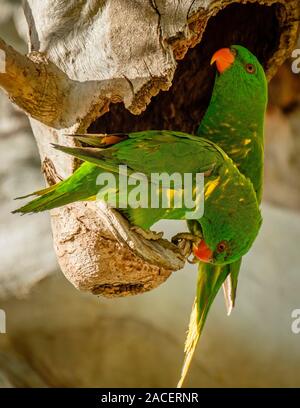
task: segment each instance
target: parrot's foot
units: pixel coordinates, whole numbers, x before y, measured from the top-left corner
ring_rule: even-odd
[[[188,259],[193,252],[193,245],[198,246],[201,239],[199,236],[196,236],[190,233],[178,233],[174,237],[173,236],[171,241],[178,247],[182,255],[186,258],[189,263],[195,263],[199,262],[199,259],[194,256],[191,260],[189,259]]]
[[[148,240],[158,240],[162,238],[163,236],[163,232],[157,232],[149,230],[146,230],[140,227],[136,226],[132,226],[130,229],[136,233],[140,234],[142,237]]]

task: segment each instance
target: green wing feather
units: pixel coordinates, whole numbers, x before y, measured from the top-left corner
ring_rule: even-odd
[[[109,147],[101,142],[102,148],[88,147],[70,147],[54,145],[55,148],[85,161],[75,173],[67,179],[55,185],[28,195],[38,195],[39,197],[13,212],[26,213],[48,210],[76,201],[86,200],[96,195],[99,189],[96,182],[98,175],[103,171],[119,174],[120,169],[119,164],[127,165],[127,174],[131,175],[136,172],[141,172],[150,177],[151,173],[155,172],[159,173],[164,172],[170,173],[175,172],[206,172],[212,170],[217,162],[223,162],[225,157],[220,149],[211,142],[179,132],[159,131],[151,131],[147,132],[139,132],[126,135],[127,141],[124,137],[122,142]],[[101,140],[108,135],[102,137],[96,136]],[[91,141],[86,138],[87,144]],[[138,212],[134,215],[138,218]]]

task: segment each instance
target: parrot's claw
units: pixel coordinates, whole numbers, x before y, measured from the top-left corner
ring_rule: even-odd
[[[193,256],[192,259],[187,259],[187,262],[191,264],[195,264],[199,263],[199,258],[198,258],[195,256]]]
[[[162,238],[164,233],[162,232],[157,232],[149,230],[146,230],[140,227],[136,226],[133,226],[129,229],[132,231],[139,234],[144,238],[148,240],[158,240]]]
[[[186,258],[189,263],[195,263],[199,261],[196,257],[193,257],[190,261],[189,257],[193,252],[193,247],[194,245],[198,246],[199,242],[200,242],[201,238],[190,233],[178,233],[174,237],[173,236],[171,241],[178,247],[182,255]]]

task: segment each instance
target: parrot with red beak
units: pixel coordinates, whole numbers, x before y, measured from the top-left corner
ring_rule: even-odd
[[[56,149],[85,161],[69,178],[43,190],[37,191],[29,195],[37,195],[35,199],[14,212],[31,213],[53,209],[76,201],[97,200],[109,203],[115,202],[115,206],[128,219],[138,232],[147,237],[147,233],[153,238],[154,233],[147,232],[154,223],[162,219],[184,220],[190,218],[186,215],[191,213],[191,209],[181,201],[182,205],[175,205],[175,201],[170,200],[170,206],[163,206],[163,194],[173,197],[180,192],[175,183],[164,185],[152,179],[153,174],[178,174],[184,176],[188,174],[195,176],[201,172],[204,176],[204,190],[198,192],[204,201],[204,213],[194,212],[194,218],[200,226],[193,245],[194,255],[200,259],[219,265],[235,261],[249,250],[257,234],[261,224],[261,217],[252,183],[241,174],[228,156],[212,142],[188,133],[166,131],[156,131],[136,132],[120,135],[78,135],[74,137],[90,147],[70,147],[54,145]],[[127,201],[128,206],[124,206],[124,197],[134,197],[142,194],[136,183],[128,183],[126,191],[122,190],[120,180],[123,169],[120,165],[125,166],[129,176],[135,177],[142,174],[146,177],[146,190],[141,191],[147,198],[146,202]],[[158,206],[154,208],[151,201],[153,186],[159,197]],[[105,180],[100,180],[102,175],[115,176],[113,185]],[[198,185],[194,182],[189,188],[194,192]],[[220,209],[218,204],[221,200],[224,204]]]
[[[211,64],[216,64],[217,71],[214,86],[210,103],[197,131],[197,135],[213,141],[231,158],[239,170],[243,174],[252,182],[259,206],[262,194],[264,151],[264,120],[267,103],[267,82],[264,70],[257,58],[247,49],[239,45],[233,45],[228,48],[223,48],[214,53],[211,60]],[[223,286],[228,316],[230,314],[235,302],[238,276],[242,259],[241,257],[233,262],[220,266],[207,262],[207,253],[204,248],[198,257],[200,259],[196,297],[190,319],[189,328],[185,346],[185,359],[178,387],[182,386],[207,317],[208,312],[213,301],[221,286]],[[194,234],[198,234],[199,225],[193,221],[188,221],[190,231]]]
[[[227,71],[226,76],[231,75],[236,68],[235,64],[243,64],[248,74],[247,77],[251,79],[251,75],[258,77],[257,81],[261,84],[261,89],[251,85],[247,104],[240,107],[239,101],[233,98],[232,109],[239,109],[242,114],[240,114],[238,123],[228,114],[223,115],[221,114],[216,118],[214,113],[209,108],[198,129],[197,134],[215,142],[231,157],[241,172],[247,177],[249,177],[255,189],[259,204],[261,201],[262,191],[264,152],[264,119],[267,102],[267,82],[262,66],[257,70],[256,66],[260,64],[254,55],[249,56],[249,52],[246,48],[237,45],[229,48],[223,48],[215,52],[211,60],[211,64],[216,64],[217,72],[217,76],[223,75]],[[238,278],[241,262],[241,260],[227,267],[230,271],[223,287],[228,316],[230,314],[235,303]],[[228,80],[223,76],[221,81],[216,82],[216,86],[225,87],[229,88]],[[218,99],[217,106],[222,109],[231,101]],[[244,135],[242,141],[240,135]]]

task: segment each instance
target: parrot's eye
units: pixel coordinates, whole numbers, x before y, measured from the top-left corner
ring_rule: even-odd
[[[250,63],[247,63],[245,67],[247,72],[250,74],[254,74],[256,71],[256,69],[254,65]]]
[[[227,248],[227,242],[225,241],[221,241],[217,246],[217,252],[220,253],[224,252]]]

